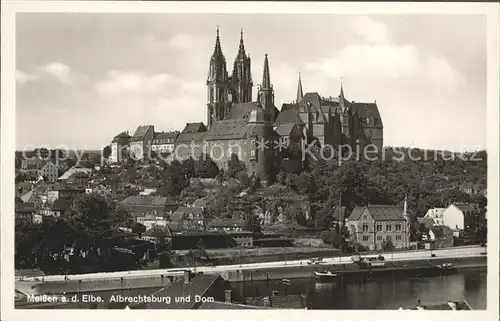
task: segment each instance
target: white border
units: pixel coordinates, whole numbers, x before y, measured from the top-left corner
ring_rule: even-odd
[[[9,320],[87,320],[107,319],[115,317],[124,318],[123,311],[115,310],[13,310],[14,280],[13,258],[14,238],[14,186],[15,111],[15,12],[155,12],[184,13],[273,13],[290,14],[323,13],[344,14],[348,13],[379,14],[485,14],[488,20],[487,24],[488,70],[487,78],[488,148],[488,187],[489,205],[488,284],[487,311],[475,311],[468,313],[453,313],[453,320],[498,320],[499,303],[498,280],[498,258],[499,206],[498,202],[499,188],[499,153],[499,43],[499,3],[375,3],[371,2],[343,3],[297,3],[245,2],[137,2],[26,1],[1,1],[1,71],[1,183],[0,187],[1,223],[1,309],[1,320]],[[128,310],[125,319],[138,320],[143,318],[156,319],[161,315],[168,314],[168,318],[191,318],[201,317],[233,320],[237,318],[242,321],[260,317],[286,320],[292,318],[339,318],[353,319],[362,318],[374,320],[381,319],[400,319],[403,313],[409,313],[404,317],[418,320],[422,319],[422,312],[414,311],[345,311],[261,310],[257,311],[247,310],[242,314],[238,310],[218,311]],[[442,312],[426,311],[426,318],[443,321]]]

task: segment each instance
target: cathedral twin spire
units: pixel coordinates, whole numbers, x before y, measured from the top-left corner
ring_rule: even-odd
[[[217,91],[226,91],[223,95],[227,95],[230,102],[237,103],[252,102],[252,91],[253,83],[251,73],[251,60],[249,54],[246,53],[243,34],[243,29],[240,33],[240,39],[238,51],[234,61],[233,70],[232,75],[228,76],[226,61],[225,57],[222,51],[221,44],[219,27],[217,27],[216,39],[213,53],[210,62],[209,72],[207,82],[207,86],[209,86],[209,104],[212,100],[210,98],[215,97],[210,92],[214,92],[214,88],[221,89]],[[268,89],[272,89],[269,72],[269,65],[266,53],[264,64],[264,73],[261,86]],[[220,99],[215,99],[216,101],[221,102]]]

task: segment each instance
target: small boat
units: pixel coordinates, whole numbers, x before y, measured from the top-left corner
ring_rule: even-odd
[[[438,264],[437,266],[441,271],[443,273],[452,273],[456,271],[456,267],[452,264],[454,263],[445,263],[441,264]]]
[[[314,271],[313,273],[315,277],[316,281],[323,282],[335,282],[338,278],[340,275],[336,273],[334,273],[330,271],[324,271],[320,272]]]

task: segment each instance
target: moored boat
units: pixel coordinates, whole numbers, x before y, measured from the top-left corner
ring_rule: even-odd
[[[445,263],[441,264],[438,264],[437,266],[441,271],[441,273],[445,274],[449,274],[455,272],[456,272],[457,268],[452,264],[454,263]]]
[[[324,271],[320,272],[314,271],[313,273],[315,277],[316,281],[321,282],[336,282],[338,279],[340,275],[336,273],[329,271]]]

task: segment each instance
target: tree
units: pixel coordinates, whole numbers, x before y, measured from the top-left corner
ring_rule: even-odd
[[[260,218],[256,215],[255,214],[250,216],[249,217],[245,222],[244,225],[244,230],[253,232],[254,237],[258,237],[262,235],[262,231],[261,222]]]
[[[165,177],[162,185],[160,189],[160,194],[163,196],[171,196],[175,197],[180,195],[181,191],[189,185],[189,182],[184,172],[185,168],[175,159],[170,165],[168,165],[163,175]]]
[[[237,155],[233,153],[232,155],[231,153],[231,158],[228,163],[228,168],[226,172],[227,176],[233,178],[237,178],[239,173],[243,172],[245,171],[245,167],[244,163],[240,161]]]
[[[395,247],[392,241],[393,240],[384,239],[383,243],[382,241],[382,246],[381,246],[383,251],[387,252],[391,252],[395,250]]]
[[[102,157],[107,160],[110,156],[112,152],[111,147],[108,145],[104,147],[102,153]]]
[[[195,168],[195,173],[196,177],[205,178],[216,178],[219,174],[219,170],[217,164],[210,158],[206,155],[202,156],[199,160],[196,160],[194,164]]]
[[[95,155],[92,159],[92,163],[95,165],[101,164],[101,155]]]
[[[205,245],[202,238],[200,238],[197,244],[196,249],[196,257],[202,258],[203,259],[208,259],[208,253],[207,253]]]

